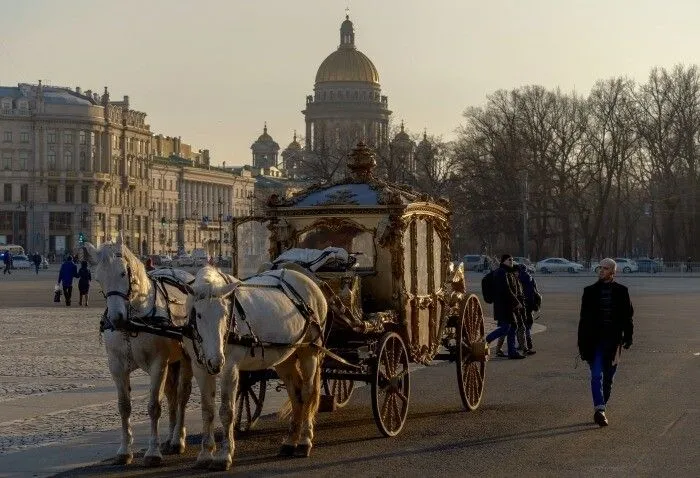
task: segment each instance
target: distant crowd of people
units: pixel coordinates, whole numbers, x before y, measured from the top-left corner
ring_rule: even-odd
[[[632,345],[634,312],[627,287],[614,281],[617,265],[613,259],[607,258],[601,261],[597,282],[584,288],[579,321],[577,343],[580,357],[588,363],[590,370],[590,384],[594,410],[593,421],[601,427],[609,425],[608,419],[605,413],[622,349],[627,349]],[[482,280],[482,293],[486,302],[493,304],[493,314],[498,327],[486,336],[487,344],[499,339],[495,355],[516,359],[522,359],[535,353],[531,333],[533,322],[533,313],[539,310],[542,300],[534,278],[528,272],[524,264],[515,264],[511,255],[504,253],[497,268],[488,272]],[[507,344],[507,356],[502,350],[504,337]]]

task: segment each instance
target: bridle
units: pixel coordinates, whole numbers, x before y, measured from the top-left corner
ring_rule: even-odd
[[[118,296],[124,300],[128,303],[131,299],[130,298],[132,290],[132,273],[128,261],[127,262],[126,270],[128,282],[128,289],[126,293],[116,290],[109,291],[104,295],[106,299],[111,296]],[[122,253],[118,252],[114,254],[116,258],[121,258],[123,257]]]

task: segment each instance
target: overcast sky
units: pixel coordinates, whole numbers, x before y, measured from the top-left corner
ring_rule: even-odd
[[[587,94],[596,80],[623,75],[644,83],[651,67],[700,63],[700,0],[367,0],[112,0],[0,0],[0,85],[9,86],[40,79],[49,84],[102,91],[107,85],[113,100],[129,94],[132,108],[145,112],[153,132],[178,137],[197,148],[211,149],[213,163],[242,164],[251,162],[250,144],[261,134],[264,120],[270,133],[283,149],[290,142],[294,129],[304,132],[303,109],[306,95],[312,94],[316,71],[323,59],[338,47],[340,24],[349,5],[357,46],[378,68],[383,95],[388,95],[394,123],[404,120],[410,133],[427,132],[452,139],[466,107],[482,105],[492,91],[534,84]]]

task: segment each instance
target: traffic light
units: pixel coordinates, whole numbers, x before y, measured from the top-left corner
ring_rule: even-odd
[[[78,239],[80,244],[83,244],[85,241],[85,236],[83,232],[80,232],[79,235]]]

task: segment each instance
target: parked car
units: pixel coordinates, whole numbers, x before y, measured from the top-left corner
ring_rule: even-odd
[[[635,261],[638,267],[639,272],[657,273],[662,271],[662,267],[660,263],[653,259],[647,258],[640,258]]]
[[[29,269],[34,267],[34,264],[29,259],[26,255],[16,255],[12,257],[12,265],[13,269]]]
[[[484,264],[485,260],[488,261],[488,258],[484,255],[465,255],[462,260],[464,267],[465,271],[470,271],[483,272],[485,269]]]
[[[522,257],[514,257],[514,262],[517,264],[522,264],[526,266],[526,270],[530,273],[534,273],[535,272],[535,268],[534,266],[528,258]]]
[[[578,263],[570,261],[564,258],[546,258],[536,263],[535,267],[536,271],[544,273],[561,272],[577,273],[583,270],[584,266]]]
[[[188,254],[181,254],[177,256],[172,260],[172,265],[175,267],[193,267],[195,264],[194,258]]]
[[[617,272],[627,273],[638,272],[639,268],[637,262],[631,259],[627,258],[614,258],[617,265]],[[600,269],[600,263],[595,263],[591,265],[591,271],[598,273]]]
[[[199,248],[193,250],[191,254],[192,260],[193,258],[194,266],[200,267],[205,265],[209,260],[209,256],[208,252],[204,249]]]

